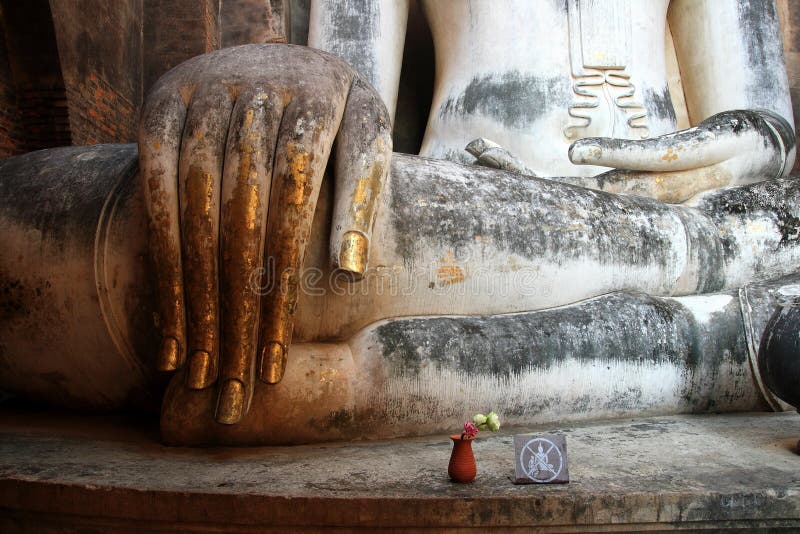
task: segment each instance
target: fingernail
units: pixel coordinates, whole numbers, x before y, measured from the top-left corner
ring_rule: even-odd
[[[286,352],[282,344],[278,342],[272,341],[266,344],[262,351],[261,358],[260,375],[260,379],[266,383],[273,384],[280,382],[283,377],[285,370],[287,358]]]
[[[161,371],[175,371],[179,366],[179,346],[177,340],[172,337],[164,337],[162,340],[158,360],[158,369]]]
[[[476,138],[466,145],[465,150],[472,155],[477,158],[485,151],[489,148],[499,145],[484,138]]]
[[[344,234],[340,252],[339,265],[341,269],[357,274],[364,274],[367,263],[368,241],[364,235],[358,232],[350,231]]]
[[[599,145],[590,144],[584,145],[580,144],[576,144],[569,150],[569,157],[573,163],[583,163],[593,161],[599,159],[602,155],[602,149]]]
[[[192,355],[189,361],[186,379],[186,386],[191,389],[203,389],[211,385],[213,377],[211,377],[211,357],[209,353],[205,351],[195,351]]]
[[[216,412],[216,421],[222,424],[235,424],[242,418],[245,399],[245,390],[244,385],[239,379],[228,379],[222,386],[219,397]]]

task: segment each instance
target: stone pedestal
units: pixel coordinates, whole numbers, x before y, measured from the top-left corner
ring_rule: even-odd
[[[503,532],[612,532],[628,531],[800,529],[800,457],[792,451],[800,435],[800,416],[794,413],[681,416],[618,420],[571,427],[519,428],[495,434],[482,433],[474,444],[479,473],[473,484],[453,484],[446,477],[451,444],[448,436],[290,447],[188,449],[161,446],[156,426],[130,419],[46,415],[5,410],[0,412],[0,531],[132,531],[155,530],[204,531],[317,532],[326,527],[338,527],[337,533],[381,529],[405,532],[501,528]],[[554,432],[568,436],[570,484],[513,486],[513,433]]]

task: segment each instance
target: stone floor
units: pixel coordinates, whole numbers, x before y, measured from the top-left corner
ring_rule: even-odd
[[[447,436],[385,441],[291,447],[183,449],[160,446],[156,427],[120,417],[53,416],[0,409],[0,531],[138,531],[142,530],[316,532],[332,526],[338,532],[385,530],[434,532],[449,529],[479,532],[493,526],[498,532],[595,532],[697,530],[785,530],[800,532],[800,456],[792,452],[800,435],[800,417],[797,413],[678,416],[619,420],[576,425],[505,430],[497,434],[482,433],[474,445],[479,477],[471,484],[461,485],[449,482],[446,472],[451,446]],[[512,486],[513,433],[556,432],[568,436],[570,484]]]

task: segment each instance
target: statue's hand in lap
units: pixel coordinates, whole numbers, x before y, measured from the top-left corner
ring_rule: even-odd
[[[280,382],[286,366],[298,289],[297,274],[302,264],[326,164],[336,138],[334,209],[330,248],[334,265],[357,276],[365,271],[376,197],[387,174],[392,149],[389,116],[377,93],[344,62],[319,51],[286,45],[251,45],[214,52],[185,62],[159,80],[144,106],[139,138],[141,173],[149,211],[151,251],[158,283],[158,320],[162,338],[157,366],[166,372],[181,369],[185,387],[196,390],[216,387],[214,417],[219,423],[234,424],[246,414],[257,379],[270,384]]]
[[[733,110],[714,115],[692,128],[663,136],[642,140],[629,140],[605,138],[585,138],[572,144],[569,155],[573,163],[605,166],[617,169],[596,177],[601,183],[597,185],[607,191],[645,195],[668,202],[682,202],[703,191],[728,186],[745,184],[785,176],[789,172],[794,158],[795,138],[791,125],[777,114],[764,110]]]

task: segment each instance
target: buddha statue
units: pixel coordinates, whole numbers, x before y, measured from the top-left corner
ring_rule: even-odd
[[[161,409],[162,436],[170,444],[288,443],[428,433],[450,427],[475,407],[490,405],[512,425],[640,414],[783,408],[763,385],[754,362],[760,334],[772,311],[774,289],[797,278],[800,189],[788,176],[796,150],[774,2],[660,1],[422,2],[435,44],[437,80],[420,156],[393,154],[391,132],[404,39],[406,1],[311,2],[309,48],[278,44],[236,47],[193,58],[164,75],[149,95],[141,120],[138,153],[133,145],[57,149],[0,161],[0,216],[4,220],[3,296],[2,388],[30,398],[98,410],[153,403],[165,373],[173,372]],[[674,40],[691,128],[678,131],[666,68],[667,20]],[[467,144],[482,166],[471,165]]]

